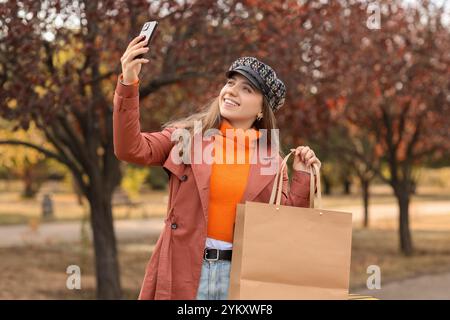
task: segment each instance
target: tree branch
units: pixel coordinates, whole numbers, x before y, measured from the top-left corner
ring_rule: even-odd
[[[82,173],[67,159],[51,151],[39,146],[29,142],[11,139],[6,140],[0,140],[0,145],[22,145],[40,152],[49,158],[52,158],[67,166],[67,167],[72,173],[77,180],[80,187],[84,193],[84,194],[88,194],[88,190],[86,185],[82,180]]]
[[[202,73],[193,71],[189,71],[181,74],[173,74],[166,76],[164,76],[152,81],[147,85],[141,89],[139,95],[142,98],[140,99],[144,98],[152,93],[156,91],[160,88],[166,85],[169,85],[184,80],[191,78],[194,78],[202,76]]]
[[[403,136],[405,132],[404,131],[406,120],[411,105],[411,101],[410,99],[407,103],[407,105],[404,111],[401,112],[398,130],[398,140],[394,143],[395,145],[395,149],[397,150],[402,140]]]
[[[45,62],[47,66],[49,73],[53,75],[55,74],[55,70],[53,62],[53,53],[49,42],[45,40],[42,40],[43,47],[45,48],[46,56]]]
[[[73,159],[72,161],[70,155],[66,154],[66,151],[64,150],[64,146],[55,138],[51,132],[50,132],[48,127],[43,127],[41,124],[40,128],[44,131],[46,138],[50,141],[60,154],[60,155],[70,167],[77,171],[82,172],[83,167],[78,163],[77,159]]]
[[[64,141],[65,145],[69,148],[74,155],[77,154],[81,155],[78,158],[83,166],[84,166],[87,173],[90,169],[90,164],[91,162],[88,155],[86,153],[82,143],[78,138],[71,125],[68,123],[67,118],[60,114],[58,114],[57,117],[58,118],[62,128],[66,133],[68,135],[68,139]]]
[[[22,145],[31,148],[40,152],[50,158],[52,158],[64,164],[69,166],[70,165],[64,158],[57,154],[38,145],[29,142],[18,140],[12,139],[8,139],[6,140],[0,140],[0,145],[4,144],[7,145]]]

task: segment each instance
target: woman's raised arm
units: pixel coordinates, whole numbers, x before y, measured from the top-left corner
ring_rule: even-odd
[[[121,59],[123,73],[118,78],[113,101],[114,105],[113,114],[113,131],[114,153],[118,159],[132,163],[143,165],[162,165],[167,158],[175,142],[171,140],[171,134],[176,128],[166,128],[159,132],[141,132],[139,120],[140,119],[139,104],[139,80],[138,75],[141,69],[141,64],[150,61],[147,59],[133,59],[138,55],[149,51],[144,47],[145,41],[139,42],[140,36],[131,41]]]

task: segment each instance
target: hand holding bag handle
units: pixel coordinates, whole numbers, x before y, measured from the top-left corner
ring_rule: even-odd
[[[295,149],[285,156],[281,164],[281,167],[279,171],[277,171],[271,195],[269,202],[269,204],[276,204],[278,207],[281,203],[281,197],[283,177],[283,172],[286,166],[288,158],[295,152]],[[320,172],[319,167],[314,163],[310,168],[310,196],[309,207],[314,209],[314,197],[315,185],[314,172],[316,173],[317,181],[318,206],[318,208],[322,208],[321,197]]]

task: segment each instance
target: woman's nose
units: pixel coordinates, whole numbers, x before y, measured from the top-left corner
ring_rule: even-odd
[[[229,94],[230,95],[235,96],[237,95],[236,91],[234,87],[229,87],[225,90],[225,94]]]

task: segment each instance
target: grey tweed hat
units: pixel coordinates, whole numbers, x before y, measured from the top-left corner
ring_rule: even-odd
[[[277,76],[274,70],[268,65],[260,61],[254,57],[240,57],[232,63],[229,69],[226,73],[227,78],[231,77],[234,73],[238,73],[244,76],[257,88],[261,91],[268,101],[273,112],[275,112],[281,108],[285,100],[286,89],[284,84]]]

